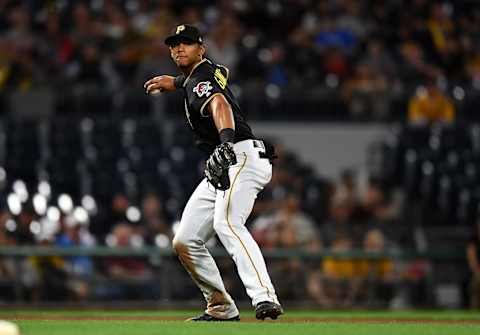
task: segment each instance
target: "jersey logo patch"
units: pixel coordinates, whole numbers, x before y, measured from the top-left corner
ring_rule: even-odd
[[[193,92],[196,93],[199,98],[203,97],[204,96],[209,97],[211,94],[212,86],[210,81],[202,81],[204,82],[200,82],[193,88]]]

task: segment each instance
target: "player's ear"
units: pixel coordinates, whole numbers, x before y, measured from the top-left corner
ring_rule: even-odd
[[[200,55],[203,57],[206,51],[206,49],[204,45],[202,43],[200,46]]]

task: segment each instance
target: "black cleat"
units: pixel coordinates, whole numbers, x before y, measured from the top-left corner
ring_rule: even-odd
[[[279,304],[272,302],[268,301],[265,301],[258,303],[255,308],[256,318],[260,320],[263,320],[268,317],[272,319],[272,320],[276,320],[277,319],[279,315],[283,314],[283,310],[281,306]]]
[[[203,313],[205,314],[199,316],[190,318],[185,321],[189,321],[195,322],[200,321],[211,321],[215,322],[236,321],[240,321],[240,318],[238,314],[237,316],[230,318],[226,319],[222,319],[214,317],[206,313]]]

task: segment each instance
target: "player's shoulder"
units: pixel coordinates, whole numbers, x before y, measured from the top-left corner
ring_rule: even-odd
[[[215,63],[208,59],[205,59],[202,63],[197,66],[191,77],[190,84],[195,84],[201,81],[211,81],[219,86],[223,90],[227,85],[229,74],[228,68],[222,65]]]
[[[211,61],[209,59],[205,59],[199,64],[198,64],[194,71],[193,70],[191,78],[201,78],[212,77],[213,79],[213,75],[215,70],[215,64]]]

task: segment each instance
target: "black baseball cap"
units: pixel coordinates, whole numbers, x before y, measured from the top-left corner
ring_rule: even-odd
[[[177,26],[173,34],[165,39],[165,44],[170,46],[182,41],[187,41],[200,44],[203,44],[203,38],[200,33],[199,29],[191,25],[183,24]]]

